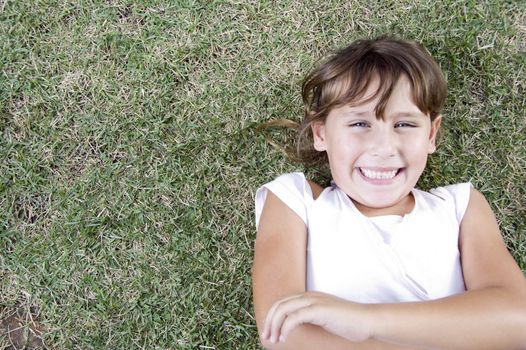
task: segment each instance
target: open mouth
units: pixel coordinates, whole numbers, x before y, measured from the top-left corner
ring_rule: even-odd
[[[403,168],[399,168],[382,170],[376,170],[365,168],[359,168],[360,171],[363,176],[369,179],[376,180],[388,180],[392,179],[398,175]]]

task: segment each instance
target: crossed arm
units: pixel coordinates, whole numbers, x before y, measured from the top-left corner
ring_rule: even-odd
[[[366,305],[347,301],[322,293],[305,293],[306,231],[304,223],[278,198],[269,192],[260,221],[253,268],[253,288],[256,319],[263,346],[272,349],[490,349],[526,349],[526,282],[522,273],[506,248],[489,205],[481,194],[473,190],[461,225],[460,242],[462,265],[467,292],[462,294],[427,302]]]

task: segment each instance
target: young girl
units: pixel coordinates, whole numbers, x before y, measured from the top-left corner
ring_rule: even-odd
[[[358,41],[338,52],[308,76],[303,85],[305,117],[300,128],[300,137],[307,135],[311,148],[298,147],[300,157],[312,163],[328,162],[333,180],[330,187],[323,188],[306,179],[302,173],[285,174],[258,189],[256,196],[256,217],[257,235],[253,268],[253,290],[256,319],[263,347],[274,349],[526,349],[526,281],[521,271],[507,250],[490,207],[482,195],[468,183],[445,186],[426,192],[414,188],[425,167],[428,154],[433,153],[442,117],[441,112],[447,92],[443,75],[431,56],[417,43],[383,37],[378,39]]]

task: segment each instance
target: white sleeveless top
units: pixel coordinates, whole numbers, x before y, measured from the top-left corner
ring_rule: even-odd
[[[436,188],[429,192],[413,189],[415,208],[403,217],[394,215],[371,217],[363,216],[346,194],[334,184],[327,188],[314,201],[311,189],[303,173],[289,173],[281,176],[258,189],[256,195],[256,227],[258,226],[267,191],[271,191],[296,213],[306,224],[308,233],[306,290],[324,292],[346,299],[363,303],[383,303],[431,300],[463,292],[465,288],[460,261],[459,244],[459,227],[469,201],[471,184],[465,183]]]

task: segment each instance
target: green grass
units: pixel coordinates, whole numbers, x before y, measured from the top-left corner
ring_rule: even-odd
[[[390,32],[423,41],[446,72],[450,89],[442,142],[421,182],[422,188],[469,180],[489,198],[508,245],[522,269],[526,270],[526,119],[526,26],[525,7],[518,1],[379,1],[369,5],[347,1],[296,1],[25,1],[3,0],[0,11],[0,313],[38,305],[48,349],[252,349],[258,347],[251,302],[250,272],[254,237],[253,194],[257,187],[283,172],[305,169],[284,159],[254,127],[273,118],[299,119],[301,112],[299,89],[301,79],[326,52],[358,38]],[[327,177],[311,169],[309,173],[321,180]]]

